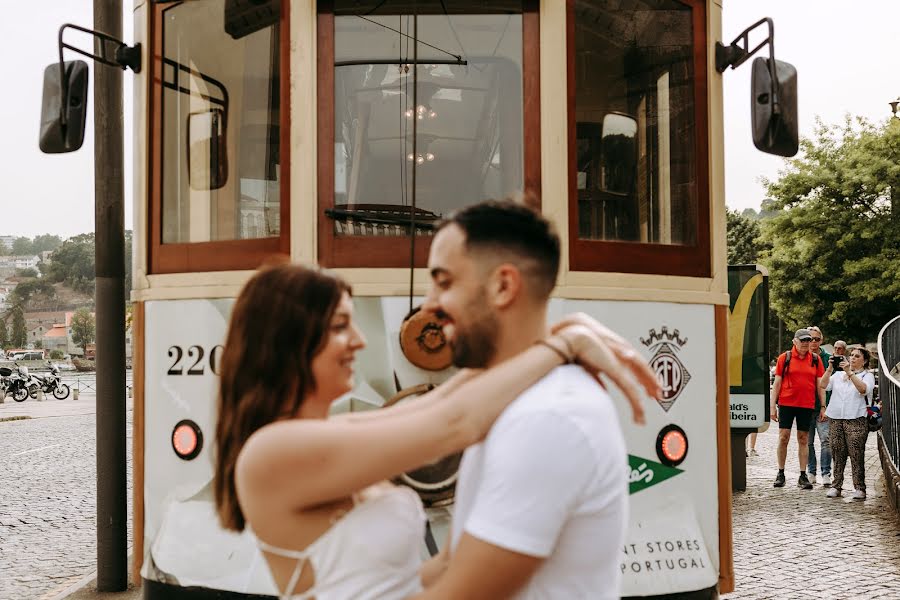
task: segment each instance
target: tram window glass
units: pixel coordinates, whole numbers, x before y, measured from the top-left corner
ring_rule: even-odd
[[[254,239],[279,237],[281,229],[281,205],[279,141],[280,96],[279,85],[279,25],[264,23],[248,28],[244,19],[238,28],[229,23],[229,3],[218,0],[201,0],[176,3],[163,9],[161,21],[162,86],[161,99],[161,242],[167,244]]]
[[[703,232],[707,199],[705,132],[705,59],[699,62],[697,48],[705,43],[705,21],[698,18],[702,8],[696,0],[636,0],[625,7],[611,0],[575,0],[569,14],[574,23],[574,157],[570,157],[575,198],[572,208],[578,240],[615,241],[689,247],[708,244],[708,232]]]
[[[521,2],[492,2],[490,15],[481,2],[445,2],[424,0],[417,3],[418,16],[413,15],[409,2],[337,2],[334,7],[334,166],[333,207],[348,213],[364,209],[370,216],[407,215],[414,200],[418,217],[426,221],[480,200],[505,196],[524,188],[523,145],[523,19]],[[409,226],[371,223],[351,218],[333,218],[333,236],[408,236]],[[414,71],[412,37],[417,27],[419,68]],[[452,64],[455,55],[461,56],[467,65]],[[452,12],[444,13],[443,4]]]

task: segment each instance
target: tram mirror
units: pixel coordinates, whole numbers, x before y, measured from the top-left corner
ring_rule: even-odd
[[[278,23],[281,11],[281,0],[226,0],[224,10],[224,30],[234,39],[239,39],[257,31]]]
[[[600,187],[601,191],[617,195],[628,195],[632,193],[636,178],[637,154],[637,121],[630,116],[618,113],[609,113],[603,117],[600,145],[601,164],[600,177]]]
[[[61,71],[60,63],[56,62],[46,67],[44,73],[39,144],[40,150],[45,153],[66,153],[78,150],[83,144],[85,130],[88,87],[88,67],[85,61],[66,61]]]
[[[226,118],[224,110],[220,108],[213,108],[207,111],[192,113],[188,116],[187,131],[187,142],[188,176],[190,187],[198,191],[219,189],[225,185],[228,175],[228,167],[226,143]]]
[[[775,60],[775,81],[773,81],[769,67],[769,59],[760,57],[753,60],[751,82],[751,108],[754,145],[763,152],[787,157],[794,156],[799,149],[797,94],[797,72],[794,66],[783,61]],[[774,111],[773,98],[777,89],[778,112]]]

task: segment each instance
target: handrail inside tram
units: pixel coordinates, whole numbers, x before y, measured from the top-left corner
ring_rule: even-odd
[[[367,204],[363,205],[347,205],[348,208],[326,208],[324,214],[328,217],[335,220],[346,220],[350,219],[362,222],[377,224],[408,226],[413,220],[416,227],[427,230],[433,230],[436,223],[442,216],[418,207],[413,211],[409,205],[388,205]]]

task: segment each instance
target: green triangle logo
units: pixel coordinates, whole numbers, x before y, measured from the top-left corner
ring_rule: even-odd
[[[660,463],[632,455],[628,455],[628,470],[629,494],[633,494],[653,486],[659,483],[684,472],[680,469],[666,466]]]

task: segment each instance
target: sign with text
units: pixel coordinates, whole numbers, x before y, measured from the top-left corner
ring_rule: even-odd
[[[764,267],[757,265],[728,266],[728,286],[730,299],[728,331],[728,339],[731,427],[738,429],[757,429],[769,421],[769,388],[768,325],[768,276]]]
[[[674,590],[703,590],[715,585],[718,577],[717,566],[711,557],[706,541],[700,530],[694,503],[689,497],[676,494],[669,498],[657,500],[648,510],[631,514],[629,533],[620,558],[620,570],[623,580],[623,592],[639,591],[640,596],[670,594]]]

